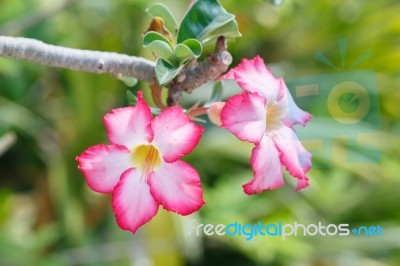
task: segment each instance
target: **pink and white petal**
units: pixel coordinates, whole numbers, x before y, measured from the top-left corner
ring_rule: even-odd
[[[250,162],[252,167],[254,171],[254,178],[248,183],[243,186],[244,192],[249,195],[262,193],[264,191],[278,188],[284,185],[284,182],[282,174],[282,167],[281,163],[279,159],[279,154],[272,140],[268,136],[264,136],[263,138],[253,149]]]
[[[266,129],[266,118],[265,99],[256,93],[243,92],[242,94],[235,95],[229,98],[221,112],[221,117],[222,127],[233,133],[236,137],[243,141],[246,141],[254,143],[258,143],[262,138]]]
[[[104,116],[104,122],[110,143],[124,145],[130,149],[140,144],[151,142],[153,135],[150,124],[152,119],[152,114],[150,108],[145,102],[142,96],[141,90],[138,94],[138,101],[136,106],[127,107],[114,109],[109,113]]]
[[[296,188],[297,191],[307,187],[309,186],[309,180],[307,177],[306,179],[302,179],[298,180],[298,182]]]
[[[287,115],[283,119],[284,124],[288,126],[288,127],[292,127],[297,124],[302,124],[300,125],[304,126],[312,119],[312,115],[299,108],[294,101],[294,100],[291,94],[286,85],[283,81],[282,85],[284,88],[285,93],[282,99],[282,101],[286,101],[288,105],[288,111]]]
[[[180,160],[178,160],[173,163],[165,163],[151,173],[148,181],[152,194],[158,203],[162,205],[167,210],[183,215],[188,215],[200,209],[204,203],[200,179],[198,173],[192,166],[185,162]]]
[[[204,127],[197,125],[191,121],[189,117],[184,114],[183,110],[180,107],[177,106],[171,107],[164,110],[152,121],[151,125],[154,132],[154,137],[153,142],[161,153],[165,162],[173,162],[192,151],[198,143],[201,137]]]
[[[151,220],[157,213],[159,205],[154,199],[150,192],[150,189],[143,176],[142,177],[142,172],[134,168],[130,168],[122,174],[121,178],[112,195],[112,205],[117,223],[121,229],[128,230],[135,233],[139,227]]]
[[[238,66],[234,68],[234,78],[237,82],[240,87],[245,90],[252,93],[256,92],[267,100],[267,103],[275,101],[283,96],[283,89],[280,85],[280,81],[274,77],[271,71],[266,67],[264,62],[262,58],[258,56],[254,57],[256,58],[250,60],[244,59],[242,61]]]
[[[276,147],[280,154],[280,160],[290,174],[291,175],[299,179],[298,184],[298,189],[308,186],[308,178],[306,174],[311,167],[311,154],[305,150],[294,131],[290,127],[283,126],[280,130],[272,133],[270,135],[274,142]]]
[[[104,193],[108,193],[112,192],[124,171],[131,167],[130,158],[130,151],[125,147],[121,145],[97,145],[91,147],[75,158],[78,162],[78,167],[83,173],[89,187],[96,192]]]

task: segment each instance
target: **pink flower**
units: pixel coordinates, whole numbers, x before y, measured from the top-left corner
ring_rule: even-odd
[[[250,142],[255,144],[251,157],[250,163],[254,171],[254,178],[248,183],[243,185],[244,193],[249,194],[257,194],[270,189],[276,189],[284,184],[282,173],[282,164],[290,174],[298,179],[296,190],[308,187],[308,178],[306,174],[311,166],[311,154],[305,150],[292,127],[296,124],[305,125],[311,118],[310,114],[300,109],[295,103],[282,78],[275,78],[259,56],[251,60],[244,60],[236,67],[219,79],[234,79],[243,90],[242,94],[232,96],[226,103],[221,112],[222,126],[232,133],[241,140]]]
[[[200,209],[204,203],[199,175],[193,167],[179,159],[184,155],[190,153],[198,143],[204,127],[196,125],[185,115],[180,107],[171,107],[162,111],[157,117],[153,119],[150,109],[143,99],[139,91],[137,106],[115,109],[105,115],[104,122],[111,145],[97,145],[89,148],[76,158],[78,162],[78,167],[83,173],[89,187],[96,192],[105,193],[112,193],[112,205],[118,225],[125,230],[129,230],[135,233],[139,227],[152,219],[161,204],[167,210],[183,215],[188,215]]]

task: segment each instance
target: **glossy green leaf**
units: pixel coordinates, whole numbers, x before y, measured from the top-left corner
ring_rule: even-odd
[[[153,42],[157,40],[162,41],[166,43],[171,46],[171,45],[168,39],[164,36],[158,32],[154,31],[148,31],[143,37],[143,45],[146,46]]]
[[[218,0],[199,0],[194,3],[190,9],[186,14],[182,22],[178,32],[177,38],[178,44],[188,39],[193,38],[199,40],[203,43],[213,40],[209,36],[209,34],[222,27],[230,22],[234,20],[235,16],[227,12],[221,5]],[[220,35],[225,35],[225,32],[220,32]]]
[[[175,64],[174,59],[174,52],[169,42],[165,37],[160,34],[156,32],[148,32],[143,38],[143,45],[156,55],[162,58],[168,62],[172,65],[174,65]]]
[[[196,58],[200,56],[202,52],[202,45],[198,40],[194,39],[188,39],[182,42],[182,44],[183,44],[190,48],[190,49],[196,57]]]
[[[197,58],[201,55],[202,47],[201,43],[194,39],[189,39],[184,42],[177,45],[175,49],[174,56],[175,54],[175,59],[178,65],[180,65],[184,64],[193,59]]]
[[[179,74],[184,65],[183,65],[176,67],[174,65],[170,64],[162,58],[158,58],[156,62],[155,73],[156,71],[156,78],[159,85],[162,86],[168,83]]]
[[[219,36],[223,36],[227,39],[231,39],[235,38],[240,37],[242,36],[238,29],[238,25],[235,19],[230,22],[219,28],[218,28],[207,35],[207,39],[206,42],[213,40],[219,37]]]
[[[178,27],[177,23],[173,15],[169,9],[169,8],[164,5],[160,3],[156,3],[146,10],[146,12],[150,14],[153,18],[156,17],[161,17],[163,20],[165,24],[166,29],[173,35],[175,36],[177,31]]]

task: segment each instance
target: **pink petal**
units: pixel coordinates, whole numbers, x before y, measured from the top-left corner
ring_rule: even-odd
[[[222,126],[228,130],[241,140],[256,143],[260,141],[263,136],[266,129],[266,118],[265,99],[256,93],[243,92],[242,94],[232,96],[226,103],[221,112],[221,116]]]
[[[245,90],[249,92],[256,92],[267,100],[267,103],[273,102],[282,97],[283,93],[283,89],[280,85],[280,81],[274,77],[271,71],[266,67],[264,62],[262,58],[258,56],[254,57],[256,58],[250,60],[244,59],[242,61],[238,66],[234,68],[234,77],[240,87]]]
[[[293,125],[300,124],[304,127],[312,118],[312,117],[309,113],[304,111],[298,107],[294,101],[292,96],[286,85],[282,79],[282,85],[284,88],[285,92],[282,101],[286,101],[288,104],[288,112],[286,116],[283,120],[284,124],[288,126],[289,127],[293,127]]]
[[[123,108],[114,109],[109,113],[104,116],[104,122],[109,140],[114,144],[118,144],[123,145],[130,149],[140,144],[151,142],[153,134],[150,125],[152,118],[151,110],[150,109],[143,99],[141,90],[138,94],[138,101],[136,106],[125,107]]]
[[[298,184],[296,189],[300,189],[308,186],[308,178],[306,174],[311,167],[311,154],[305,150],[301,143],[298,139],[294,131],[290,127],[283,126],[280,130],[272,133],[271,136],[274,142],[276,147],[280,153],[280,159],[282,163],[291,175],[299,179]]]
[[[83,173],[89,187],[96,192],[105,193],[111,193],[119,180],[122,173],[130,167],[131,167],[130,158],[130,152],[126,147],[119,145],[98,145],[91,147],[75,158],[78,162],[78,167]]]
[[[112,204],[117,223],[121,229],[129,230],[133,233],[135,233],[139,227],[149,221],[154,217],[158,210],[159,205],[154,199],[150,192],[150,188],[143,177],[142,172],[132,168],[130,168],[122,174],[121,179],[115,189],[112,196]]]
[[[152,194],[158,203],[159,203],[167,210],[175,212],[182,215],[188,215],[200,209],[203,204],[205,204],[202,195],[202,190],[199,176],[196,170],[191,166],[185,162],[180,160],[178,160],[173,163],[165,163],[150,174],[148,182],[151,189]]]
[[[281,163],[279,159],[279,154],[272,140],[268,136],[264,136],[260,142],[255,146],[252,152],[251,159],[251,165],[254,171],[254,178],[248,183],[243,186],[244,192],[249,195],[258,194],[266,190],[275,189],[280,187],[284,185],[284,180],[283,180]]]
[[[154,133],[154,137],[153,141],[161,153],[165,162],[173,162],[185,155],[191,152],[198,143],[203,132],[204,128],[195,124],[185,115],[180,107],[176,106],[163,110],[160,115],[155,118],[151,124]]]

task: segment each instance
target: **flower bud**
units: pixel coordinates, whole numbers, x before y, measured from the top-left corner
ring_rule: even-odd
[[[209,118],[211,122],[218,126],[220,126],[222,125],[221,118],[221,111],[224,106],[225,106],[225,102],[216,102],[212,104],[211,104],[207,112]]]

